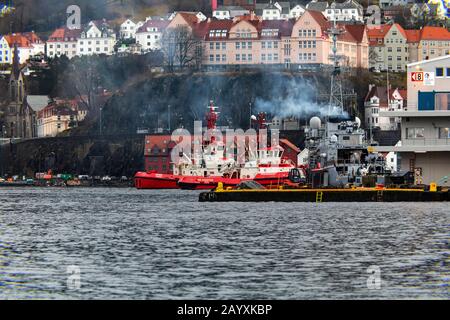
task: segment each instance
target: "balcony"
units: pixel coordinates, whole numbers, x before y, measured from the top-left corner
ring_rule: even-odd
[[[378,146],[374,147],[375,151],[380,152],[411,152],[416,153],[439,152],[450,152],[450,138],[446,139],[430,139],[425,138],[421,139],[403,139],[400,146]]]

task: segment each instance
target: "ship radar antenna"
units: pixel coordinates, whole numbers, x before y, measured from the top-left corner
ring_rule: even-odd
[[[332,52],[329,58],[332,62],[332,67],[330,89],[330,93],[328,111],[327,122],[332,112],[332,108],[336,109],[337,113],[343,114],[344,110],[343,94],[342,89],[342,83],[340,75],[341,71],[340,61],[345,57],[337,54],[337,40],[339,36],[345,32],[342,28],[338,28],[337,24],[335,19],[331,28],[327,30],[327,34],[331,37],[332,43]]]

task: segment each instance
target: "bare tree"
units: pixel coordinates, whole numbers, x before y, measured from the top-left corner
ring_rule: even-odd
[[[87,106],[88,110],[92,111],[96,108],[95,101],[95,95],[97,92],[100,80],[100,76],[99,75],[93,58],[91,57],[83,56],[73,64],[70,76],[71,85],[76,94],[83,103]]]
[[[371,47],[373,48],[369,48],[369,57],[368,55],[369,61],[369,65],[371,66],[375,66],[378,60],[379,56],[377,52],[375,51],[376,47]]]
[[[175,67],[178,67],[181,71],[188,67],[192,67],[199,68],[201,65],[203,54],[201,41],[185,26],[179,26],[177,27],[167,29],[164,33],[161,40],[161,46],[165,59],[169,71],[173,71]]]

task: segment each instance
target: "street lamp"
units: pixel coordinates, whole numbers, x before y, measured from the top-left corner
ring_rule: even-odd
[[[171,105],[168,105],[168,130],[170,133],[171,129]]]
[[[100,135],[102,135],[102,107],[100,107],[100,122],[99,120],[100,124],[99,122],[100,128],[99,127]]]
[[[252,124],[252,102],[249,102],[249,127],[251,130]]]

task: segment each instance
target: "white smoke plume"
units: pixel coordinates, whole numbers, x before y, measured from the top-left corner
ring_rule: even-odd
[[[291,79],[287,79],[281,83],[277,82],[273,84],[271,92],[268,95],[271,99],[258,98],[255,100],[255,104],[257,111],[267,113],[282,118],[292,117],[301,118],[309,117],[315,115],[326,117],[327,115],[334,116],[347,116],[347,114],[341,115],[337,109],[333,106],[329,107],[328,103],[318,103],[316,98],[318,89],[312,82],[301,78],[293,78]]]

